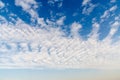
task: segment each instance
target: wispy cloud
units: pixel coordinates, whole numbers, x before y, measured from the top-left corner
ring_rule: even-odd
[[[83,0],[82,6],[83,6],[82,14],[89,15],[94,9],[97,5],[98,4],[94,4],[90,1],[92,0]]]
[[[113,6],[104,12],[104,13],[101,17],[101,22],[102,22],[106,19],[110,17],[111,12],[113,12],[117,9],[117,5],[115,5]]]
[[[0,9],[4,7],[5,7],[5,5],[1,0],[0,2]]]
[[[55,6],[55,3],[57,3],[57,6],[58,8],[62,7],[63,4],[63,0],[48,0],[48,4],[51,6]]]
[[[115,0],[110,0],[111,3],[115,3],[117,1]]]
[[[83,0],[82,5],[83,6],[87,5],[91,0]]]

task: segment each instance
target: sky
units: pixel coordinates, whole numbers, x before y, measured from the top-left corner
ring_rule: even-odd
[[[110,78],[110,75],[114,76],[120,73],[117,72],[120,70],[120,4],[120,0],[62,0],[0,0],[0,80],[35,80],[39,80],[43,78],[45,80],[57,80],[62,79],[62,80],[66,79],[70,80],[74,79],[79,80],[86,77],[83,76],[93,76],[93,78],[96,73],[100,73],[97,75],[103,75],[104,71],[102,73],[97,70],[101,70],[113,70],[112,72],[108,71],[106,71]],[[108,74],[109,73],[113,73],[114,74]],[[115,74],[113,72],[115,70]]]
[[[118,0],[108,0],[104,1],[98,0],[68,0],[70,1],[64,0],[0,0],[0,68],[104,68],[111,68],[115,69],[120,67],[120,11],[120,1]]]
[[[106,71],[100,70],[84,69],[74,69],[70,70],[72,69],[60,70],[54,70],[56,69],[50,70],[51,69],[42,70],[26,69],[6,69],[8,70],[4,69],[0,69],[0,80],[118,80],[120,79],[119,74],[120,74],[120,70],[114,71],[115,70]]]

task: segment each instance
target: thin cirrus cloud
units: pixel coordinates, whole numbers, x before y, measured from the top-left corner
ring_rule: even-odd
[[[71,23],[70,28],[71,28],[70,32],[72,37],[64,37],[65,33],[58,27],[55,28],[50,26],[63,26],[66,18],[66,16],[63,16],[54,22],[50,21],[49,18],[46,22],[43,18],[39,18],[38,14],[35,9],[37,8],[37,3],[33,0],[30,1],[32,2],[21,0],[22,1],[15,0],[17,6],[21,6],[23,10],[27,12],[32,16],[31,19],[35,19],[37,20],[37,24],[39,24],[44,28],[35,27],[25,23],[24,21],[19,18],[17,19],[15,24],[11,24],[2,16],[0,16],[0,20],[4,22],[0,24],[0,68],[44,68],[42,67],[51,68],[104,68],[115,68],[113,69],[118,68],[120,67],[119,62],[120,64],[120,40],[115,41],[114,43],[112,38],[117,31],[120,25],[119,20],[115,20],[115,21],[111,23],[111,27],[110,31],[107,36],[107,37],[102,40],[99,40],[99,30],[101,26],[100,22],[93,21],[92,26],[92,31],[91,31],[87,40],[82,39],[82,35],[79,35],[79,30],[80,30],[84,27],[81,23],[75,22]],[[107,10],[107,14],[117,9],[117,6],[114,6]],[[82,2],[84,6],[91,1],[87,0],[86,2]],[[104,19],[107,15],[106,16],[105,13],[100,18]],[[33,5],[34,9],[30,7]],[[91,12],[92,11],[88,12],[91,13]]]

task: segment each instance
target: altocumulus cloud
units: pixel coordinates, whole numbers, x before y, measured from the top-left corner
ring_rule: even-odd
[[[67,37],[63,36],[66,34],[59,28],[60,27],[54,28],[50,26],[59,26],[64,25],[64,21],[67,17],[63,16],[55,22],[49,21],[44,21],[44,18],[39,18],[37,12],[36,14],[35,10],[37,7],[37,3],[33,0],[31,0],[30,4],[28,0],[20,0],[20,2],[16,0],[16,5],[21,7],[32,16],[31,19],[35,19],[39,22],[36,24],[41,24],[42,28],[37,27],[33,26],[27,24],[19,18],[17,19],[15,24],[10,23],[2,16],[0,16],[0,19],[2,23],[0,23],[0,68],[45,68],[43,67],[50,68],[115,68],[113,69],[118,68],[120,67],[120,42],[119,38],[115,43],[112,38],[113,36],[117,31],[120,25],[119,20],[116,19],[114,22],[110,23],[111,25],[111,29],[107,36],[107,37],[102,40],[99,40],[99,30],[101,26],[99,22],[93,21],[92,26],[92,30],[87,40],[82,39],[82,36],[79,35],[79,30],[81,30],[83,26],[80,23],[76,22],[71,23],[71,36],[73,37]],[[105,19],[107,15],[104,14],[109,14],[109,12],[113,11],[118,7],[116,6],[115,6],[105,12],[101,17],[102,19],[104,18]],[[83,6],[89,3],[91,1],[89,0],[84,0],[83,5]],[[30,9],[32,5],[34,8]]]
[[[80,27],[81,29],[81,25],[77,23],[73,23],[71,26],[76,29],[72,29],[73,36],[76,36],[72,38],[69,38],[63,37],[64,33],[59,29],[49,28],[49,32],[45,30],[39,28],[35,28],[30,26],[19,20],[17,24],[16,25],[12,25],[5,23],[0,25],[0,52],[1,54],[0,59],[0,63],[1,67],[13,67],[11,66],[18,67],[39,67],[43,66],[48,67],[53,67],[72,68],[80,68],[85,67],[90,68],[107,67],[119,67],[120,59],[120,48],[120,43],[119,41],[113,44],[112,45],[112,41],[111,36],[113,35],[117,28],[116,28],[119,25],[117,22],[113,23],[112,27],[116,27],[115,28],[112,28],[110,33],[105,40],[101,41],[98,40],[96,36],[96,32],[99,27],[100,26],[96,23],[93,24],[93,31],[92,31],[88,40],[83,40],[77,36],[77,31]]]

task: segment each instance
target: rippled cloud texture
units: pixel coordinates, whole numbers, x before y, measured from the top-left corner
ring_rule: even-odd
[[[17,15],[14,13],[10,13],[8,17],[12,20],[7,20],[6,16],[0,15],[0,68],[101,68],[107,68],[105,69],[110,68],[116,69],[114,68],[120,68],[120,36],[118,32],[120,27],[120,15],[116,15],[115,13],[118,9],[120,6],[116,4],[115,5],[116,1],[112,0],[108,3],[112,5],[102,13],[99,17],[99,21],[98,22],[94,16],[91,21],[91,30],[88,35],[86,39],[84,39],[82,34],[80,34],[80,30],[81,32],[85,26],[81,22],[75,21],[72,22],[68,25],[65,24],[65,20],[67,20],[67,15],[62,15],[62,12],[60,18],[54,20],[52,12],[51,13],[51,17],[53,20],[43,18],[45,17],[40,17],[37,11],[38,7],[42,7],[43,5],[41,1],[41,3],[34,0],[15,0],[15,6],[20,7],[25,13],[29,14],[30,18],[30,22],[29,24],[27,23]],[[83,0],[82,4],[81,5],[83,8],[81,14],[87,16],[88,16],[93,13],[94,9],[100,5],[101,4],[95,4],[90,0]],[[111,17],[113,17],[112,21],[108,21],[108,23],[103,27],[109,26],[109,30],[106,36],[102,39],[100,39],[100,35],[104,32],[104,28],[102,29],[102,27],[105,21],[109,19]],[[49,0],[47,4],[51,5],[49,6],[54,6],[56,2],[60,2],[57,5],[58,8],[61,8],[63,4],[63,0]],[[2,1],[0,1],[0,6],[1,12],[5,10],[7,5],[7,4]],[[60,28],[63,26],[70,26],[69,35],[66,35],[66,31]],[[74,13],[73,16],[75,16],[79,14],[80,13]],[[114,37],[115,34],[117,34],[117,37]],[[81,20],[84,19],[83,17]],[[101,28],[102,30],[100,33]]]

